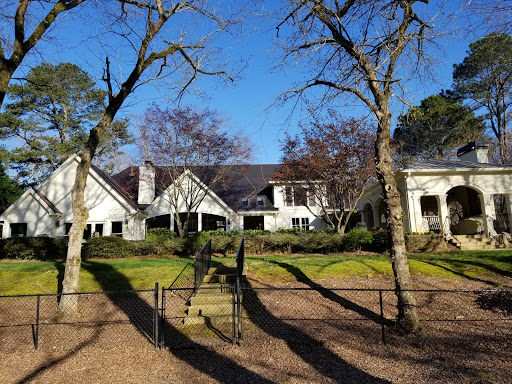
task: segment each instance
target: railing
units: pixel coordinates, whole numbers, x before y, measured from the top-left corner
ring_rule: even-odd
[[[243,273],[245,252],[244,251],[244,238],[242,238],[236,255],[237,273],[235,290],[234,305],[234,314],[235,312],[235,300],[236,302],[236,322],[237,327],[236,338],[239,344],[243,337],[242,328],[242,297],[241,282]],[[233,331],[235,331],[235,326],[235,322],[233,322]]]
[[[493,221],[494,227],[497,233],[500,233],[505,232],[510,233],[510,229],[509,216],[507,213],[496,213],[494,218],[493,216]]]
[[[432,231],[436,233],[440,233],[441,231],[441,226],[440,219],[438,215],[434,215],[436,216],[423,216],[423,224],[425,229],[428,229],[428,231]]]
[[[244,238],[242,238],[238,249],[236,257],[237,271],[237,276],[240,280],[242,277],[243,270],[244,264],[244,256],[245,258],[244,251]]]
[[[209,239],[204,246],[203,246],[194,259],[194,268],[195,272],[194,279],[194,293],[198,293],[197,292],[199,288],[212,265],[211,256],[211,239]]]

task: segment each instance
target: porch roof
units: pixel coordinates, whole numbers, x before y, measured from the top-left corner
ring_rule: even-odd
[[[422,162],[415,162],[400,170],[399,173],[414,172],[424,172],[437,171],[435,172],[443,171],[447,172],[460,171],[479,171],[483,170],[488,171],[512,171],[512,165],[493,164],[451,160],[430,160]]]

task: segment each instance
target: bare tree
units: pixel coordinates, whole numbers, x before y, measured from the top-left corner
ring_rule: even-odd
[[[280,147],[283,152],[281,169],[274,175],[274,180],[281,185],[291,187],[294,193],[296,203],[302,203],[312,214],[326,222],[340,234],[344,233],[349,220],[365,190],[374,180],[374,153],[373,146],[375,139],[373,132],[374,128],[363,119],[345,119],[334,111],[330,111],[331,120],[325,120],[314,118],[308,125],[302,125],[300,136],[286,138]],[[319,212],[311,207],[321,207]]]
[[[282,47],[285,52],[283,64],[299,65],[307,74],[307,81],[284,94],[284,99],[297,95],[303,95],[306,90],[321,87],[325,92],[323,101],[336,100],[340,103],[350,95],[367,107],[377,121],[375,149],[377,177],[381,184],[385,202],[388,231],[391,245],[390,256],[393,268],[398,299],[398,324],[405,333],[415,332],[420,328],[405,245],[400,197],[394,177],[389,149],[391,121],[391,103],[393,97],[401,98],[401,92],[410,74],[418,74],[427,56],[423,46],[435,37],[431,25],[436,20],[436,16],[428,16],[427,0],[358,1],[354,0],[290,0],[283,20],[278,26],[278,33],[282,38]]]
[[[13,20],[14,34],[8,33],[0,36],[0,109],[2,106],[9,83],[14,73],[21,64],[25,57],[44,36],[55,23],[59,15],[77,7],[86,0],[69,0],[47,1],[20,0],[16,2],[7,0],[0,8],[1,13],[0,18],[10,24]],[[36,20],[31,19],[27,20],[28,8],[32,8],[32,16],[36,14]],[[30,32],[29,30],[31,25],[36,25]],[[14,17],[10,15],[15,10]]]
[[[224,123],[217,114],[209,110],[198,112],[190,108],[168,109],[163,110],[156,106],[147,110],[139,127],[140,135],[140,146],[146,160],[150,160],[153,164],[162,166],[155,176],[156,188],[165,191],[165,198],[169,203],[180,237],[186,237],[188,233],[189,223],[192,213],[196,212],[201,203],[212,188],[226,179],[235,166],[246,164],[250,156],[251,150],[248,140],[239,134],[231,138],[223,131]]]
[[[212,48],[215,35],[228,29],[239,22],[232,8],[226,8],[224,13],[207,0],[176,2],[161,0],[125,0],[102,4],[105,8],[102,12],[110,21],[105,32],[106,36],[115,35],[124,42],[122,55],[125,62],[132,57],[128,78],[116,85],[111,74],[110,62],[107,57],[103,79],[106,83],[108,90],[108,105],[99,123],[91,130],[87,144],[80,154],[80,161],[71,195],[72,199],[73,223],[69,233],[69,241],[62,293],[73,293],[79,291],[79,273],[81,262],[81,243],[89,212],[84,201],[84,193],[91,163],[99,143],[106,130],[110,127],[115,116],[129,95],[140,85],[167,77],[173,80],[177,98],[185,93],[194,80],[203,75],[230,78],[224,70],[217,69],[215,61],[216,55]],[[78,304],[77,296],[67,295],[62,297],[59,306],[59,316],[73,315],[77,314]]]

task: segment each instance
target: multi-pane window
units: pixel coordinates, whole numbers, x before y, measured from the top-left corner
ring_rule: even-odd
[[[249,206],[249,199],[247,198],[242,198],[241,201],[241,206],[244,208],[248,208]]]
[[[112,223],[112,228],[111,235],[114,236],[122,237],[123,233],[123,228],[122,221],[115,221],[113,222]]]
[[[265,206],[265,202],[263,197],[257,197],[257,207],[263,207]]]
[[[25,237],[27,234],[27,223],[14,223],[10,224],[11,237]]]
[[[285,206],[289,206],[292,207],[294,202],[293,189],[291,186],[286,186],[285,189]]]
[[[292,228],[294,229],[298,229],[306,231],[309,231],[310,227],[309,226],[309,218],[292,218]]]

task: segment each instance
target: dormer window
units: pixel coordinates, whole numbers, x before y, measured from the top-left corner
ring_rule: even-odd
[[[265,202],[263,197],[257,197],[257,206],[259,207],[263,207],[265,206]]]
[[[249,199],[247,198],[242,198],[241,201],[241,206],[244,208],[248,208],[249,206]]]

